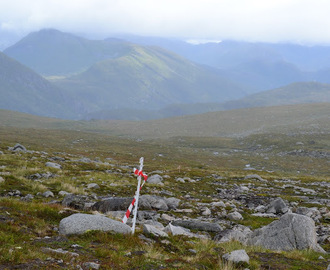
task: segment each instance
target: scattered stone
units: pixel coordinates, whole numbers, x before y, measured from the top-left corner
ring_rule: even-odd
[[[4,154],[3,151],[0,151],[0,155],[3,155]]]
[[[286,204],[283,199],[279,197],[280,198],[277,198],[271,202],[270,203],[266,209],[267,214],[268,213],[279,214],[285,214],[289,210]]]
[[[37,173],[28,176],[25,178],[33,180],[46,179],[53,178],[57,176],[57,175],[50,172],[45,172],[47,173],[41,173],[43,174]]]
[[[164,198],[159,196],[143,195],[139,197],[139,209],[144,210],[154,210],[152,209],[166,211],[172,209],[176,209],[180,203],[180,199],[174,198]],[[129,206],[133,199],[133,197],[112,197],[95,203],[92,208],[100,212],[105,213],[111,211],[126,210]]]
[[[27,150],[24,146],[18,143],[13,147],[9,147],[8,150],[15,152],[26,152]]]
[[[30,201],[35,198],[34,197],[32,194],[31,194],[27,194],[26,196],[21,198],[22,201]]]
[[[92,262],[86,262],[83,264],[85,270],[86,269],[94,269],[98,270],[100,268],[100,264],[99,264]]]
[[[179,205],[181,201],[180,199],[172,197],[168,198],[164,198],[167,205],[170,210],[172,209],[176,209]]]
[[[72,252],[67,251],[62,249],[63,248],[54,249],[46,247],[47,248],[43,248],[44,253],[45,252],[59,254],[63,255],[63,254],[72,256],[73,257],[78,257],[79,255],[78,253]]]
[[[204,207],[200,210],[203,211],[200,213],[204,216],[208,216],[211,215],[211,211],[208,207]]]
[[[113,220],[104,216],[98,215],[82,214],[78,213],[65,218],[60,221],[59,229],[59,233],[63,235],[82,234],[90,230],[111,231],[117,233],[127,234],[131,233],[131,228],[127,225],[121,222]]]
[[[58,169],[61,169],[62,167],[60,164],[52,162],[46,162],[45,166],[46,164],[46,168],[47,167]]]
[[[312,189],[302,187],[296,186],[294,188],[301,191],[302,193],[312,195],[316,195],[316,191]]]
[[[161,216],[162,219],[166,222],[170,222],[176,219],[174,218],[176,217],[171,216],[167,214],[163,213]]]
[[[8,192],[8,196],[14,196],[18,197],[21,196],[21,192],[18,190],[15,190]]]
[[[165,228],[163,224],[157,221],[153,220],[145,220],[143,224],[151,225],[152,226],[157,228],[158,229],[163,230]]]
[[[278,216],[272,213],[255,213],[251,215],[254,216],[261,217],[265,217],[274,218]]]
[[[60,191],[58,194],[58,195],[63,197],[67,195],[71,194],[71,193],[64,191]]]
[[[5,182],[5,179],[4,178],[0,176],[0,184]]]
[[[262,177],[257,174],[251,174],[253,175],[248,175],[244,177],[244,180],[251,179],[255,179],[263,182],[267,182],[268,181],[262,178]]]
[[[245,250],[236,250],[229,253],[227,253],[222,256],[223,259],[227,261],[229,261],[235,263],[245,263],[243,262],[249,263],[249,257]]]
[[[142,195],[139,199],[139,207],[142,209],[150,210],[154,209],[166,211],[170,209],[169,208],[165,199],[161,197],[157,196],[146,195]]]
[[[306,207],[298,207],[295,212],[298,214],[307,216],[311,218],[316,222],[320,222],[319,221],[322,217],[320,212],[317,208],[317,207],[308,208]]]
[[[217,202],[212,202],[211,205],[213,207],[220,207],[225,208],[226,206],[224,202],[223,201],[219,201]]]
[[[111,197],[113,198],[109,198],[102,201],[96,202],[92,207],[92,209],[100,212],[105,213],[112,211],[127,210],[127,209],[132,201],[133,199],[133,197]],[[139,202],[139,207],[141,210],[140,204]]]
[[[183,178],[179,177],[180,178],[176,178],[176,181],[181,183],[185,183],[185,180]]]
[[[161,177],[159,174],[156,174],[151,176],[150,176],[147,181],[149,182],[147,183],[154,184],[164,184],[162,183],[163,181],[162,175]]]
[[[47,191],[43,193],[42,196],[46,198],[50,197],[54,197],[54,196],[53,192],[49,191]]]
[[[286,251],[296,249],[312,249],[315,251],[324,253],[325,251],[318,245],[317,240],[316,230],[314,221],[309,217],[292,213],[287,213],[279,219],[264,227],[258,229],[248,236],[247,244],[252,245],[259,245],[272,250],[281,250]]]
[[[189,252],[193,254],[197,254],[197,251],[194,249],[188,249]]]
[[[190,229],[203,231],[214,232],[219,232],[223,230],[223,229],[219,224],[215,223],[204,222],[199,220],[175,220],[171,223],[175,226],[179,226]]]
[[[238,220],[243,220],[243,217],[239,212],[235,211],[230,213],[227,215],[227,217],[228,219],[237,221]]]
[[[87,185],[87,188],[90,189],[100,189],[100,186],[98,184],[94,183],[91,183]]]
[[[87,200],[87,196],[81,195],[69,194],[67,195],[66,195],[62,201],[62,205],[66,207],[70,207],[79,210],[84,210],[86,209],[89,202]]]
[[[232,229],[228,229],[224,230],[217,234],[214,238],[214,240],[221,243],[228,242],[234,240],[241,242],[243,244],[245,243],[249,234],[252,233],[251,229],[245,226],[238,224],[239,225],[235,225]]]
[[[149,234],[153,235],[157,237],[168,237],[168,234],[165,232],[151,225],[145,224],[143,226],[143,231],[145,234]]]
[[[167,233],[171,233],[173,235],[184,235],[190,237],[194,237],[196,236],[192,233],[191,233],[189,229],[184,228],[180,226],[175,226],[170,223],[171,224],[167,224],[169,225],[165,227],[164,231]]]

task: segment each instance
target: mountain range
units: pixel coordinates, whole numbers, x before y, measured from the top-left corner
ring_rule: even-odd
[[[330,53],[330,47],[304,47],[300,45],[252,43],[226,41],[215,43],[194,45],[178,40],[127,36],[125,41],[122,37],[111,38],[104,40],[90,40],[71,34],[52,29],[46,29],[30,34],[0,54],[1,101],[0,108],[9,109],[41,115],[72,119],[97,119],[102,118],[139,120],[160,118],[188,114],[245,107],[329,101],[329,97],[330,67],[327,63]]]

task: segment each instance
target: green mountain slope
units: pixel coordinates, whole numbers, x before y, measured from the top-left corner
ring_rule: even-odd
[[[39,115],[57,117],[62,117],[73,116],[69,106],[65,106],[66,100],[61,90],[46,80],[30,69],[24,66],[0,52],[0,109],[7,109]]]
[[[12,46],[6,49],[4,53],[36,71],[40,74],[48,76],[63,75],[73,74],[85,70],[94,63],[104,59],[113,58],[127,53],[130,49],[129,43],[115,39],[109,39],[105,41],[100,40],[96,41],[90,40],[67,33],[52,29],[45,29],[38,32],[33,32]]]
[[[326,102],[330,102],[330,84],[326,84],[317,82],[301,82],[297,83],[293,83],[289,85],[279,88],[271,90],[265,91],[255,94],[247,96],[238,100],[226,102],[222,108],[226,109],[245,108],[250,107],[271,106],[293,104],[311,103]]]
[[[79,100],[87,113],[95,111],[121,108],[140,109],[158,109],[164,106],[175,103],[218,102],[223,102],[245,95],[242,87],[220,76],[216,70],[195,64],[177,55],[157,47],[145,47],[137,46],[132,46],[132,50],[127,54],[120,57],[99,62],[95,64],[85,72],[71,77],[53,81],[60,87],[68,92],[74,100]]]

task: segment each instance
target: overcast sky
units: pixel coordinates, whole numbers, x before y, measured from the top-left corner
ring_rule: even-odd
[[[170,37],[178,37],[186,39],[203,39],[220,40],[229,39],[250,41],[287,42],[310,44],[325,43],[330,44],[330,0],[0,0],[0,33],[11,32],[21,35],[44,28],[55,28],[65,32],[94,34],[94,37],[104,38],[116,33],[128,33],[140,35]]]

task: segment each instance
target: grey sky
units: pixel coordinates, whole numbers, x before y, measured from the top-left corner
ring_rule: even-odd
[[[11,32],[18,34],[24,34],[44,28],[54,28],[64,31],[78,33],[92,33],[97,37],[104,38],[116,33],[130,33],[140,35],[145,35],[171,37],[180,37],[188,39],[213,39],[217,40],[230,39],[252,41],[309,43],[307,44],[325,43],[330,44],[330,0],[325,0],[0,0],[0,33]]]

